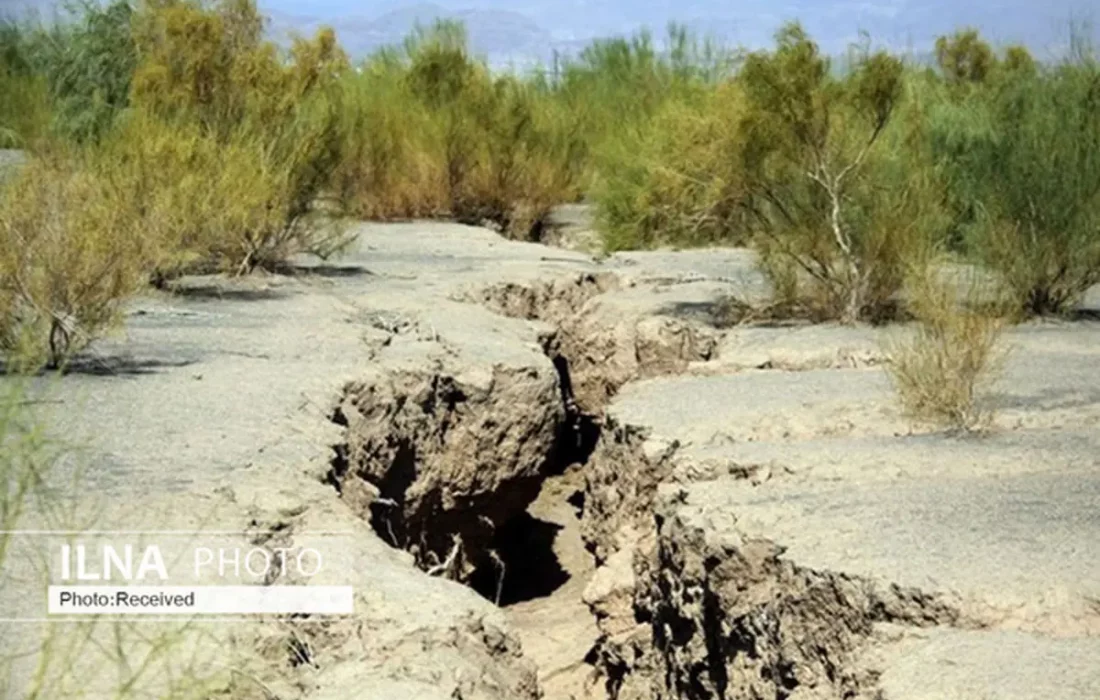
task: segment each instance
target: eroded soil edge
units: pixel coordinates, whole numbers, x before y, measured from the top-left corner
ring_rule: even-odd
[[[735,513],[719,514],[728,520],[722,537],[713,537],[707,523],[684,517],[678,485],[722,476],[751,484],[781,477],[755,464],[699,465],[683,455],[679,443],[655,439],[647,429],[618,421],[605,412],[610,400],[628,382],[689,371],[717,357],[725,331],[695,319],[631,309],[611,300],[632,284],[613,274],[577,273],[545,282],[486,286],[461,299],[535,325],[542,361],[526,367],[491,366],[480,382],[442,362],[431,368],[382,372],[372,380],[349,383],[332,418],[346,429],[329,477],[347,503],[390,545],[411,552],[422,571],[466,583],[488,599],[508,607],[527,656],[538,663],[545,697],[632,700],[877,697],[880,672],[864,663],[862,652],[884,625],[978,629],[988,624],[939,594],[831,571],[818,571],[785,558],[782,544],[741,531]],[[565,541],[583,542],[585,562]],[[754,371],[779,372],[769,360]]]
[[[439,361],[432,368],[394,368],[346,385],[331,419],[345,429],[327,478],[349,507],[369,522],[384,542],[409,552],[423,571],[467,583],[488,599],[503,605],[527,605],[516,614],[534,620],[556,617],[532,601],[567,596],[573,618],[579,605],[590,626],[593,622],[581,599],[598,546],[608,493],[591,474],[594,450],[612,461],[621,437],[617,428],[604,426],[603,408],[620,386],[631,379],[676,371],[713,354],[717,336],[712,329],[669,318],[656,325],[643,315],[610,322],[593,300],[623,284],[615,275],[584,273],[529,285],[505,284],[475,290],[462,300],[479,304],[500,315],[532,322],[544,362],[514,367],[498,364],[476,370]],[[566,566],[554,550],[569,536],[583,554],[564,555]],[[409,333],[410,324],[395,324],[386,329],[391,337]],[[561,640],[575,656],[580,639]],[[470,380],[479,370],[488,374],[487,380]],[[531,510],[539,498],[542,518]]]

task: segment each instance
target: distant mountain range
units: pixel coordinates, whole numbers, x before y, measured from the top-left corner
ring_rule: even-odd
[[[1071,21],[1100,20],[1100,4],[1095,0],[824,0],[534,0],[435,0],[431,2],[403,2],[392,0],[258,0],[270,19],[269,34],[282,41],[292,32],[308,34],[324,23],[334,27],[347,51],[359,58],[382,46],[400,43],[416,24],[429,24],[438,17],[464,21],[474,50],[497,66],[525,66],[550,60],[554,52],[574,53],[594,38],[629,34],[648,26],[659,40],[670,20],[684,24],[701,36],[711,36],[727,45],[757,48],[769,45],[774,32],[785,20],[798,18],[828,53],[842,52],[865,29],[876,43],[900,50],[927,52],[935,37],[963,26],[976,26],[995,43],[1024,42],[1041,56],[1057,55],[1065,50]],[[0,0],[0,10],[17,11],[26,7],[49,8],[58,0]],[[1095,23],[1089,32],[1097,38]]]

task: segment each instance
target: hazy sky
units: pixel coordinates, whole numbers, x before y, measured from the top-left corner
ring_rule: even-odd
[[[472,41],[488,52],[509,54],[542,53],[561,46],[574,47],[595,37],[628,33],[644,26],[661,35],[670,19],[682,22],[700,34],[710,34],[727,43],[754,48],[769,44],[774,31],[786,19],[800,19],[814,38],[829,51],[842,50],[865,29],[877,43],[901,49],[927,50],[936,36],[962,26],[976,26],[994,43],[1025,42],[1039,53],[1057,53],[1066,40],[1070,20],[1100,19],[1100,0],[520,0],[257,0],[264,11],[270,15],[276,34],[290,30],[311,31],[319,21],[334,25],[346,45],[357,51],[400,40],[416,21],[427,22],[439,15],[457,16],[468,24]],[[0,0],[0,10],[29,5],[46,6],[58,0]]]
[[[325,18],[351,17],[376,17],[390,11],[435,6],[449,12],[472,9],[514,12],[534,22],[559,39],[628,31],[645,24],[660,31],[671,18],[748,37],[769,36],[783,19],[801,18],[813,32],[848,37],[863,27],[875,34],[889,34],[890,42],[909,35],[919,41],[960,24],[976,24],[992,37],[1003,40],[1047,41],[1072,18],[1093,14],[1100,8],[1099,0],[650,0],[427,0],[420,2],[385,0],[260,0],[264,7],[288,14]]]

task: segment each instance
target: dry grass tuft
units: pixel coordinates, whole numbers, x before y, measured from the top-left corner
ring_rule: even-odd
[[[946,279],[942,276],[927,271],[910,283],[909,309],[918,322],[911,332],[883,343],[888,369],[904,411],[915,420],[961,432],[970,432],[986,428],[993,417],[990,410],[980,399],[1000,375],[1006,354],[999,341],[1007,320],[1003,305],[986,284],[977,283],[972,279]]]

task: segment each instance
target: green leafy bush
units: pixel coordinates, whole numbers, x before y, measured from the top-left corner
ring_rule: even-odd
[[[929,117],[932,142],[957,194],[955,207],[962,236],[977,260],[1000,273],[1017,298],[1020,312],[1027,314],[1061,313],[1071,309],[1089,287],[1100,281],[1100,69],[1091,59],[1041,71],[1019,73],[963,100],[945,102]]]
[[[663,51],[659,49],[648,31],[642,31],[629,38],[598,39],[586,46],[576,58],[558,61],[553,70],[555,97],[568,109],[584,147],[578,154],[586,160],[583,184],[586,188],[599,173],[618,166],[618,162],[608,163],[605,156],[613,156],[625,137],[644,132],[651,119],[666,105],[697,94],[700,86],[712,86],[731,75],[736,65],[736,54],[710,40],[700,41],[683,26],[672,24],[669,28]]]
[[[4,99],[0,101],[0,148],[25,148],[33,144],[46,132],[51,118],[48,84],[44,76],[36,71],[30,60],[27,28],[10,21],[0,20],[0,93]]]
[[[127,107],[131,77],[138,58],[131,33],[132,7],[127,1],[115,0],[106,4],[84,0],[69,4],[58,22],[48,26],[10,21],[0,22],[0,81],[7,83],[6,97],[12,96],[12,101],[0,108],[0,124],[20,135],[20,144],[29,145],[48,132],[63,139],[81,142],[95,141],[110,129],[116,116]],[[2,115],[8,105],[19,123],[14,125]]]
[[[738,119],[744,110],[744,99],[736,83],[728,82],[714,90],[701,90],[696,97],[669,101],[650,122],[633,130],[624,130],[619,137],[603,147],[601,163],[607,175],[596,179],[593,189],[606,250],[615,250],[668,245],[743,244],[751,232],[744,204],[746,183],[742,165],[743,135]]]
[[[775,284],[781,300],[806,308],[815,316],[851,322],[861,319],[877,320],[893,312],[906,269],[935,238],[941,220],[935,179],[904,146],[911,140],[907,122],[894,120],[904,93],[904,70],[900,60],[885,53],[862,50],[853,58],[851,71],[842,78],[832,76],[827,59],[796,23],[779,31],[776,51],[750,54],[739,77],[747,102],[744,164],[749,193],[748,203],[764,268]]]
[[[45,59],[45,71],[56,109],[55,124],[63,136],[80,141],[97,140],[111,127],[116,117],[128,104],[130,81],[137,63],[137,53],[131,33],[132,7],[126,0],[116,0],[106,5],[84,0],[75,23],[54,28]]]

